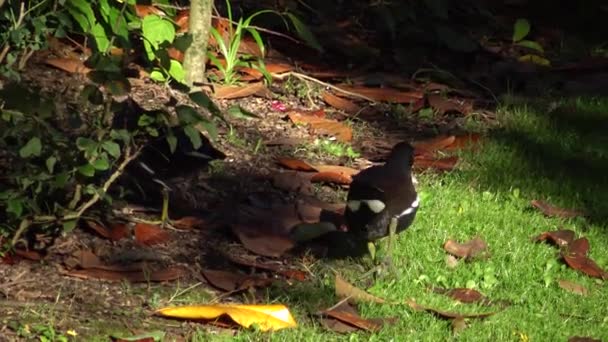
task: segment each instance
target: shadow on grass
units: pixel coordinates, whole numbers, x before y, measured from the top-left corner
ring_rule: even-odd
[[[546,200],[555,205],[585,210],[589,224],[608,226],[608,134],[608,100],[590,100],[567,100],[565,104],[550,112],[541,109],[535,103],[525,108],[510,108],[505,116],[505,125],[499,130],[493,131],[490,135],[494,150],[481,168],[479,179],[484,186],[509,191],[515,188],[519,188],[537,199]]]

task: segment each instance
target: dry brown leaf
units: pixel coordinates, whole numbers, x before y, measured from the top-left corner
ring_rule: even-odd
[[[430,106],[436,111],[440,114],[443,114],[453,112],[457,112],[466,115],[473,111],[473,106],[472,102],[465,100],[453,98],[448,98],[440,94],[428,94],[427,97]]]
[[[429,154],[441,150],[445,149],[456,141],[456,137],[452,135],[449,136],[441,135],[430,139],[414,142],[413,145],[415,148],[415,155],[420,155]]]
[[[261,263],[254,260],[251,261],[235,255],[226,253],[225,256],[231,261],[239,265],[244,266],[251,267],[273,272],[279,274],[288,278],[294,279],[300,281],[304,281],[309,277],[306,273],[300,270],[294,269],[283,268],[283,265],[277,264],[276,262],[270,263]]]
[[[347,282],[340,276],[336,274],[335,283],[335,288],[336,296],[340,298],[349,298],[355,301],[367,302],[380,303],[385,303],[385,300],[370,294],[354,286]]]
[[[462,244],[452,240],[448,240],[444,245],[444,250],[453,255],[461,258],[470,259],[475,257],[486,251],[487,247],[487,243],[479,237],[475,237],[475,238],[467,242]]]
[[[581,216],[585,216],[584,212],[579,210],[569,209],[560,208],[549,204],[543,201],[537,200],[531,200],[531,205],[538,209],[547,216],[552,217],[571,218]]]
[[[461,302],[466,303],[473,303],[483,301],[487,298],[479,292],[473,289],[465,288],[455,288],[447,291],[445,294],[450,297]]]
[[[464,135],[456,136],[453,143],[443,148],[447,151],[451,151],[464,149],[469,148],[473,148],[479,143],[481,139],[481,135],[477,133],[472,133]]]
[[[152,14],[160,16],[166,16],[166,14],[160,9],[154,6],[150,5],[137,5],[136,3],[135,7],[135,11],[136,15],[140,18],[143,18],[147,16]]]
[[[343,111],[350,114],[355,114],[361,111],[361,107],[355,103],[349,100],[335,95],[328,91],[324,91],[322,95],[323,100],[328,104],[333,107]]]
[[[68,72],[71,73],[84,74],[84,75],[88,74],[92,70],[84,65],[84,61],[80,59],[70,58],[49,58],[44,62],[49,65]]]
[[[496,312],[478,313],[457,313],[441,310],[436,309],[418,304],[412,299],[406,301],[406,303],[413,309],[417,311],[426,311],[434,314],[439,317],[447,319],[466,318],[483,318],[491,316],[497,313]]]
[[[248,227],[241,225],[233,225],[232,229],[239,239],[245,248],[259,255],[270,257],[279,257],[289,250],[294,247],[295,243],[286,237],[277,235],[262,235]]]
[[[424,94],[419,91],[404,91],[392,88],[375,88],[360,86],[356,86],[338,85],[339,88],[346,91],[364,96],[378,102],[388,102],[404,104],[415,104],[424,100]]]
[[[346,300],[339,305],[329,309],[321,312],[321,314],[335,319],[347,324],[355,327],[359,329],[372,332],[377,331],[381,329],[383,324],[382,320],[374,319],[365,319],[361,317],[355,308],[353,308]]]
[[[589,241],[584,237],[575,240],[564,248],[561,253],[564,260],[571,268],[575,269],[595,278],[608,279],[608,273],[604,271],[591,259],[587,255],[590,248]]]
[[[587,296],[589,294],[589,290],[585,287],[582,285],[566,280],[559,280],[558,283],[561,288],[569,292],[579,295],[583,296]]]
[[[206,223],[204,219],[200,217],[192,216],[186,216],[176,220],[172,220],[171,223],[174,227],[178,229],[185,230],[200,229],[206,226]]]
[[[42,260],[43,256],[40,252],[32,250],[14,249],[14,254],[22,258],[32,261],[38,261]]]
[[[223,86],[221,85],[215,86],[214,96],[219,99],[232,99],[241,98],[253,95],[263,97],[267,97],[268,90],[263,82],[253,82],[255,83],[250,83],[240,86]]]
[[[299,159],[286,157],[281,157],[277,158],[277,163],[282,166],[291,170],[300,171],[317,172],[318,170],[312,165],[306,162]]]
[[[352,128],[338,121],[314,115],[310,115],[295,111],[291,111],[288,116],[293,123],[298,124],[306,124],[310,126],[315,133],[323,135],[329,135],[335,137],[338,141],[345,142],[350,142],[352,139]]]
[[[202,273],[205,278],[211,285],[228,292],[232,292],[246,290],[250,288],[255,288],[266,287],[272,284],[273,279],[264,278],[257,276],[240,274],[219,270],[203,269]]]
[[[349,185],[352,181],[352,177],[343,174],[338,172],[330,171],[326,171],[324,172],[319,172],[313,175],[310,180],[314,182],[333,183],[341,185]]]
[[[135,225],[134,231],[135,241],[142,245],[148,245],[148,246],[167,242],[170,238],[170,234],[166,231],[162,229],[158,226],[140,222]]]
[[[160,282],[174,280],[184,276],[188,273],[186,270],[180,267],[169,267],[156,271],[150,270],[142,271],[122,272],[106,270],[96,269],[72,270],[66,273],[66,275],[84,279],[99,279],[111,281],[147,282],[149,281]]]
[[[577,336],[573,336],[568,339],[568,342],[602,342],[602,340],[600,339],[595,339],[591,337],[585,337]]]
[[[559,230],[557,231],[544,232],[535,238],[535,241],[543,241],[547,240],[554,243],[559,246],[566,246],[573,242],[575,238],[575,232],[571,230]]]
[[[265,66],[267,72],[271,74],[279,74],[294,70],[293,69],[293,66],[285,63],[266,63]],[[258,70],[253,68],[245,67],[241,67],[237,70],[248,75],[240,79],[243,80],[260,80],[265,76]]]

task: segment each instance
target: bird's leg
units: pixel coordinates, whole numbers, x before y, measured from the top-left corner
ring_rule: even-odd
[[[169,191],[167,188],[163,188],[162,191],[162,195],[163,199],[161,217],[161,225],[164,229],[165,224],[168,223],[169,219],[168,211],[169,203]]]
[[[370,241],[370,242],[367,243],[368,250],[370,254],[371,259],[374,263],[376,259],[376,248],[375,243]]]
[[[389,237],[387,249],[386,254],[383,261],[383,265],[387,267],[392,274],[396,274],[396,270],[392,261],[392,250],[395,243],[397,227],[398,223],[398,217],[392,217],[389,226]]]

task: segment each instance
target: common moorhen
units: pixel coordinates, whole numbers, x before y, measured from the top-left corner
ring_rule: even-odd
[[[414,220],[419,204],[419,199],[415,189],[411,171],[413,163],[414,149],[408,142],[400,142],[393,147],[385,164],[368,168],[355,175],[351,184],[347,199],[347,206],[345,212],[345,218],[349,231],[367,240],[372,259],[375,259],[375,247],[374,242],[382,237],[389,236],[388,256],[390,256],[394,235],[408,228]]]
[[[143,196],[161,193],[163,198],[162,221],[168,220],[168,194],[172,189],[169,180],[190,175],[203,168],[212,160],[225,158],[225,154],[216,149],[206,137],[199,133],[201,144],[196,149],[182,127],[172,128],[172,133],[177,142],[173,153],[165,136],[157,138],[147,143],[145,147],[141,150],[140,155],[127,166],[125,176],[129,179],[130,183],[135,185]]]

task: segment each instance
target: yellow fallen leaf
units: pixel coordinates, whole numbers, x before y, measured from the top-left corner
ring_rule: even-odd
[[[222,315],[228,315],[233,321],[242,326],[247,328],[256,323],[262,331],[275,330],[286,328],[295,327],[297,324],[286,306],[278,304],[268,305],[251,305],[229,304],[217,304],[215,305],[202,305],[192,306],[170,307],[160,309],[155,312],[162,316],[186,319],[212,319],[217,318]]]

